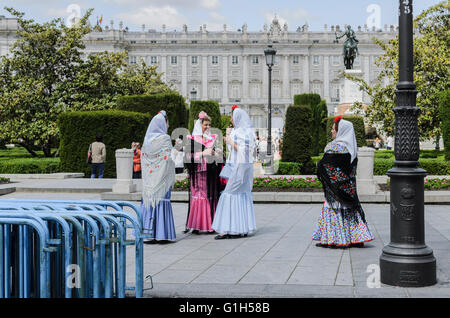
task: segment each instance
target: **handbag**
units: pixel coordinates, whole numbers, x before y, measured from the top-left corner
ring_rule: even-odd
[[[219,176],[224,179],[228,179],[227,180],[231,177],[232,172],[233,164],[227,162],[223,168],[222,169]]]
[[[86,163],[88,164],[92,164],[92,144],[90,144],[88,153],[88,157]]]

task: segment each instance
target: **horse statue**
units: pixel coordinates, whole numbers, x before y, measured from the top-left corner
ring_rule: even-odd
[[[346,39],[343,47],[344,63],[346,69],[353,69],[353,64],[354,60],[359,52],[358,51],[358,45],[359,41],[356,39],[355,32],[352,30],[350,25],[349,24],[343,34],[339,36],[335,32],[336,38],[337,40],[347,35],[347,39]]]

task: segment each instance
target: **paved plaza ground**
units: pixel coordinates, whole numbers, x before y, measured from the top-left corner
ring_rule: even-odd
[[[366,248],[336,249],[317,248],[311,239],[321,208],[321,204],[255,204],[256,221],[258,229],[254,235],[246,238],[216,241],[213,234],[203,235],[183,234],[187,208],[187,203],[173,203],[177,239],[176,243],[149,245],[144,245],[144,275],[152,275],[154,288],[144,291],[144,297],[226,297],[265,297],[269,298],[292,297],[450,297],[450,205],[425,205],[425,221],[426,243],[433,249],[437,262],[437,272],[438,282],[435,286],[422,288],[407,288],[393,287],[381,284],[381,288],[369,288],[367,282],[374,283],[375,276],[372,264],[378,265],[383,246],[389,243],[389,204],[363,204],[369,225],[376,238],[373,242],[366,243]],[[24,193],[16,192],[0,198],[79,199],[100,199],[99,193]],[[134,250],[130,246],[127,251],[127,277],[128,285],[134,285]],[[146,281],[145,288],[151,288],[150,282]]]

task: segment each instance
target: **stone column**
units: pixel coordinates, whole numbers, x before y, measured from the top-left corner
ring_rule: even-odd
[[[323,57],[324,65],[323,72],[324,70],[324,98],[327,102],[327,103],[331,101],[330,98],[329,76],[329,57],[328,55],[324,55]]]
[[[242,101],[248,99],[249,97],[249,87],[248,61],[248,55],[244,55],[242,56],[243,62],[242,60],[243,66],[242,70],[243,74],[243,78],[242,87],[243,87],[242,92]]]
[[[228,55],[223,55],[222,58],[223,69],[222,76],[222,85],[223,89],[222,96],[222,103],[228,103]]]
[[[265,61],[265,56],[263,55],[261,56],[259,56],[260,64],[261,62],[261,67],[263,78],[262,89],[261,87],[262,96],[259,96],[265,99],[269,98],[268,97],[268,69],[267,65]]]
[[[207,67],[208,63],[208,56],[206,55],[204,56],[202,56],[202,98],[203,100],[207,100],[208,98],[208,71]]]
[[[290,97],[289,93],[290,89],[290,75],[289,60],[289,56],[287,53],[284,57],[283,76],[283,86],[282,97],[284,98],[288,98]]]
[[[181,58],[182,66],[181,64],[182,69],[181,78],[181,84],[182,96],[186,98],[189,98],[187,90],[187,56],[185,55],[184,54]]]
[[[166,81],[167,79],[167,57],[166,55],[162,55],[160,56],[161,62],[161,72],[163,73],[162,78],[163,81]]]
[[[116,152],[116,168],[117,180],[115,184],[113,185],[112,190],[115,193],[129,193],[136,192],[136,186],[133,182],[132,176],[133,170],[133,155],[134,153],[132,149],[117,149]]]
[[[357,190],[358,194],[375,194],[377,191],[377,185],[373,177],[374,163],[374,149],[367,147],[362,147],[358,149],[358,162],[356,179],[357,183]]]
[[[304,59],[303,74],[303,93],[309,93],[310,88],[309,87],[309,57],[308,55],[304,55]]]

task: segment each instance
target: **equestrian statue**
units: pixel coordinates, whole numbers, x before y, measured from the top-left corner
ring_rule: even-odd
[[[354,60],[359,53],[358,50],[358,45],[359,41],[356,39],[355,32],[352,30],[350,25],[349,24],[343,34],[339,36],[335,33],[336,37],[336,41],[337,40],[345,36],[347,36],[346,40],[345,40],[343,48],[344,62],[346,69],[353,69],[353,64]]]

